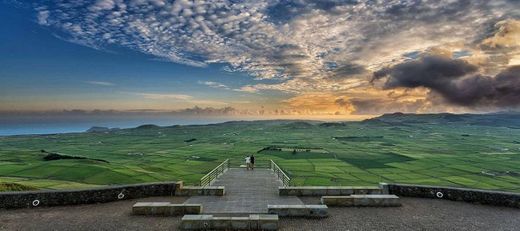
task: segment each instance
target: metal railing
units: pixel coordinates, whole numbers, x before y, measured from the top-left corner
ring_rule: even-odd
[[[207,174],[200,179],[200,186],[204,187],[209,185],[214,180],[223,173],[229,168],[229,159],[227,159],[224,161],[219,165]]]
[[[287,176],[285,172],[272,160],[270,160],[270,168],[273,172],[274,171],[278,178],[279,179],[282,181],[284,187],[285,186],[290,186],[291,179]]]

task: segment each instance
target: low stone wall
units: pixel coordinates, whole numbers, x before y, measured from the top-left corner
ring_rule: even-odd
[[[382,190],[380,187],[374,186],[375,187],[367,186],[354,187],[348,186],[302,186],[300,187],[279,187],[279,195],[282,196],[337,196],[341,195],[364,194],[382,194]]]
[[[278,222],[279,220],[277,215],[257,214],[259,215],[249,215],[249,217],[215,217],[212,215],[185,215],[182,219],[180,227],[183,230],[278,230]]]
[[[281,217],[302,217],[321,218],[328,217],[328,209],[327,205],[268,205],[268,214],[276,214]]]
[[[520,208],[520,193],[514,193],[495,191],[448,187],[447,187],[401,184],[388,184],[382,183],[381,186],[383,190],[387,190],[391,194],[407,197],[414,197],[433,198],[476,203]]]
[[[162,216],[176,216],[188,214],[201,214],[204,207],[200,204],[172,204],[169,202],[139,202],[134,204],[132,208],[132,213],[136,215]]]
[[[53,206],[74,205],[83,204],[102,203],[120,200],[158,196],[174,196],[177,184],[174,182],[165,182],[161,183],[153,183],[115,186],[80,190],[50,190],[18,192],[4,192],[0,193],[0,208],[8,209],[15,208],[23,208],[47,206]]]
[[[396,195],[351,195],[349,196],[325,196],[321,197],[321,203],[330,206],[344,206],[348,207],[352,206],[359,207],[394,207],[401,206],[399,199]]]

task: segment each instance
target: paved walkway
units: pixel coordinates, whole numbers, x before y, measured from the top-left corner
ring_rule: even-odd
[[[291,205],[300,205],[304,203],[298,198],[293,196],[281,197],[278,194],[278,187],[282,185],[281,181],[277,178],[273,171],[269,169],[256,169],[252,171],[247,171],[244,169],[234,168],[230,168],[213,182],[211,186],[225,186],[225,196],[194,196],[189,198],[185,203],[189,204],[192,203],[203,205],[203,212],[207,214],[226,214],[249,213],[267,213],[267,204],[276,205],[288,204]]]

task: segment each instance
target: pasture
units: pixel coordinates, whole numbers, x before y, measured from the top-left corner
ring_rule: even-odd
[[[422,118],[410,121],[409,116],[384,116],[379,119],[360,122],[326,123],[315,121],[270,121],[230,122],[218,124],[168,127],[144,126],[138,128],[98,132],[0,137],[0,190],[55,189],[85,188],[106,185],[182,180],[189,184],[196,184],[201,177],[228,157],[234,166],[241,164],[246,154],[255,154],[259,165],[266,165],[269,159],[273,159],[286,171],[296,185],[373,185],[379,182],[391,182],[462,187],[511,191],[520,191],[520,128],[495,123],[488,124],[474,118],[455,120],[451,117]],[[41,150],[76,157],[85,157],[81,159],[61,159],[45,161]],[[280,147],[279,151],[265,147]],[[297,150],[293,147],[304,147]]]

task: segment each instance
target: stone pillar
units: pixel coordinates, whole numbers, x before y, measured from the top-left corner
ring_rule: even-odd
[[[389,194],[389,185],[386,183],[381,182],[380,184],[379,182],[379,186],[382,191],[382,194]]]
[[[183,181],[180,181],[176,182],[176,184],[175,189],[176,193],[181,191],[183,187]]]

